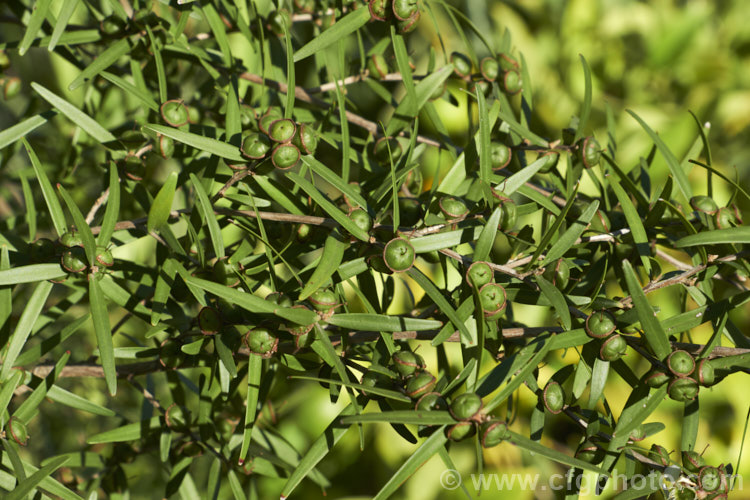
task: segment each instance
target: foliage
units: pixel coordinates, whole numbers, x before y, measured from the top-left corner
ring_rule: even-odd
[[[705,124],[696,117],[687,154],[677,154],[649,123],[628,110],[651,149],[635,162],[622,154],[614,119],[607,119],[606,133],[594,135],[597,109],[591,67],[581,55],[582,101],[576,116],[560,131],[540,126],[531,70],[507,32],[497,44],[460,9],[440,0],[266,3],[241,0],[171,4],[147,1],[8,1],[0,12],[13,28],[2,46],[3,95],[16,117],[0,131],[3,192],[8,194],[0,239],[0,296],[2,467],[0,486],[16,499],[37,490],[56,497],[235,497],[311,495],[336,486],[325,463],[336,458],[343,469],[354,451],[336,446],[353,427],[371,470],[354,472],[365,482],[360,492],[386,499],[435,455],[451,470],[456,451],[474,448],[478,473],[489,449],[517,447],[583,474],[588,470],[605,479],[620,469],[631,479],[651,471],[668,475],[672,486],[645,490],[628,481],[621,497],[727,494],[740,457],[707,464],[700,451],[701,402],[710,388],[750,368],[748,339],[728,315],[750,301],[746,288],[748,231],[737,203],[750,197],[741,184],[714,167]],[[411,445],[410,456],[392,471],[378,460],[370,439],[376,422]],[[24,81],[18,69],[43,59],[46,49],[72,66],[69,78]],[[329,400],[319,409],[328,416],[307,443],[295,429],[307,425],[294,408],[323,391]],[[680,448],[657,445],[665,425],[654,418],[663,407],[679,408]],[[448,21],[463,44],[438,37],[432,46],[420,33]],[[466,125],[458,134],[445,107],[462,103]],[[654,305],[653,292],[677,290],[671,303]],[[560,441],[552,425],[565,421],[570,437]],[[619,384],[627,396],[621,406],[610,387]],[[712,332],[700,343],[690,333],[706,327]],[[665,175],[654,176],[655,162],[663,162]],[[732,194],[718,204],[718,186]],[[581,493],[570,485],[565,498]]]

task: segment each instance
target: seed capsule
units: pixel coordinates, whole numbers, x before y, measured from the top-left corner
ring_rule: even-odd
[[[412,375],[408,380],[406,386],[406,395],[414,399],[418,399],[425,394],[431,392],[435,386],[436,382],[436,378],[430,373],[425,371]]]
[[[182,100],[168,100],[163,103],[160,109],[162,119],[171,126],[176,127],[182,126],[188,123],[189,117],[189,112],[187,107]]]
[[[299,149],[301,153],[308,155],[313,155],[317,148],[318,142],[318,138],[317,134],[311,125],[307,124],[301,124],[296,127],[296,132],[291,142]]]
[[[583,139],[580,148],[580,155],[583,163],[586,168],[592,168],[599,164],[601,156],[601,147],[598,142],[594,137],[589,136]]]
[[[415,251],[409,241],[401,237],[390,240],[386,245],[383,252],[383,259],[387,267],[393,272],[404,272],[408,270],[413,266],[415,259]]]
[[[542,394],[542,401],[545,408],[552,414],[559,414],[563,409],[565,405],[565,394],[561,385],[555,381],[550,381],[545,387]]]
[[[522,79],[519,71],[515,70],[509,70],[505,72],[503,80],[503,87],[506,93],[513,95],[519,93],[522,89]]]
[[[474,393],[465,393],[454,398],[450,405],[449,410],[454,419],[461,421],[471,420],[481,411],[483,404],[481,397]]]
[[[458,77],[463,78],[467,78],[470,76],[472,69],[472,64],[470,59],[465,55],[459,52],[453,52],[450,57],[450,61],[454,67],[454,72]]]
[[[401,156],[403,152],[402,148],[398,140],[392,137],[382,137],[374,143],[373,151],[375,158],[379,163],[389,165],[391,160],[395,163]]]
[[[392,356],[396,371],[403,377],[405,378],[410,376],[417,372],[423,371],[425,368],[425,363],[423,358],[419,354],[409,351],[402,350],[395,352]]]
[[[490,162],[492,170],[499,170],[504,168],[511,162],[512,152],[510,147],[500,142],[493,141],[490,145]]]
[[[492,282],[494,279],[494,273],[488,262],[478,261],[472,263],[466,273],[466,281],[470,287],[480,289],[486,284]]]
[[[372,229],[373,225],[373,220],[365,210],[361,208],[356,208],[349,213],[349,218],[361,229],[366,232],[368,232]]]
[[[61,266],[67,271],[73,273],[81,273],[85,271],[87,267],[87,263],[85,253],[82,247],[76,246],[66,249],[61,256]]]
[[[329,289],[321,288],[312,294],[308,300],[309,300],[315,310],[327,313],[334,309],[337,304],[336,294]]]
[[[510,433],[505,422],[493,419],[483,422],[480,426],[480,436],[482,447],[489,448],[499,445],[501,442],[510,438]]]
[[[421,11],[417,9],[412,16],[404,20],[398,20],[397,23],[398,32],[401,34],[406,34],[411,32],[415,30],[418,25],[418,22],[421,17]]]
[[[367,370],[363,375],[360,382],[362,386],[371,387],[377,387],[387,389],[391,389],[393,385],[393,381],[386,374],[371,370]],[[375,394],[369,393],[363,390],[363,394],[371,399],[383,399],[383,397]]]
[[[480,289],[479,294],[480,302],[482,306],[486,320],[492,320],[499,318],[507,304],[507,297],[505,289],[500,285],[496,283],[487,283]]]
[[[515,202],[511,199],[497,194],[496,197],[499,201],[499,206],[501,213],[500,221],[498,225],[498,229],[505,232],[511,231],[515,227],[517,220],[517,208]],[[497,193],[494,190],[493,193]]]
[[[20,78],[16,77],[9,77],[4,81],[2,87],[4,100],[8,100],[13,98],[20,94],[22,88],[22,84]]]
[[[482,59],[480,63],[480,70],[484,79],[488,81],[495,81],[500,73],[500,66],[498,62],[495,58],[489,56]]]
[[[162,158],[167,159],[171,158],[173,156],[175,148],[174,141],[172,138],[161,134],[158,134],[156,142],[156,151]]]
[[[214,335],[219,332],[223,324],[222,319],[219,313],[216,309],[207,306],[202,308],[198,315],[198,323],[200,331],[205,335]]]
[[[681,455],[683,467],[690,473],[698,473],[701,468],[705,466],[705,459],[698,453],[694,451],[682,451]]]
[[[167,409],[165,413],[165,422],[168,427],[173,430],[182,432],[188,430],[190,426],[190,413],[188,409],[178,405],[176,403],[172,403]]]
[[[664,447],[654,443],[651,447],[649,457],[650,458],[658,463],[663,466],[668,466],[671,462],[668,451]]]
[[[613,334],[604,341],[600,349],[599,356],[601,360],[611,362],[620,359],[625,353],[627,349],[627,342],[620,334]]]
[[[616,325],[614,316],[606,310],[602,310],[593,313],[586,319],[585,326],[585,331],[591,338],[604,339],[614,332]]]
[[[689,401],[695,399],[699,391],[699,386],[696,380],[688,377],[679,377],[681,378],[676,378],[668,385],[668,393],[670,397],[675,400],[681,402]]]
[[[247,332],[243,340],[251,352],[264,358],[268,358],[276,351],[278,344],[278,337],[266,328],[262,328],[258,327]]]
[[[717,490],[722,486],[723,480],[723,473],[718,468],[711,466],[705,466],[700,469],[698,476],[698,482],[702,490],[708,492],[713,492]]]
[[[261,117],[258,122],[258,126],[259,130],[267,135],[271,134],[270,133],[269,128],[272,122],[283,117],[281,110],[277,107],[270,107]]]
[[[18,445],[23,446],[27,444],[29,437],[27,428],[24,422],[16,417],[10,417],[6,425],[7,432],[10,436]]]
[[[392,13],[391,4],[391,0],[370,0],[368,4],[371,16],[371,18],[377,20],[381,21],[385,21],[390,18]]]
[[[696,368],[695,372],[697,375],[697,381],[703,386],[707,387],[713,385],[715,381],[715,372],[713,366],[709,360],[704,358],[700,360]]]
[[[448,408],[448,404],[444,398],[437,392],[430,392],[419,398],[415,405],[415,410],[420,411],[446,411]]]
[[[460,422],[448,428],[447,427],[446,436],[452,441],[458,442],[468,438],[472,436],[476,433],[476,426],[474,422],[466,421],[468,422]]]
[[[291,144],[280,144],[273,150],[272,157],[272,162],[275,167],[280,170],[288,170],[296,166],[300,158],[300,152],[298,148]]]
[[[261,159],[266,156],[270,150],[272,145],[271,141],[266,134],[258,133],[250,133],[244,138],[241,149],[243,155],[251,159]]]
[[[695,368],[695,360],[687,351],[681,350],[674,350],[667,358],[666,363],[670,371],[677,377],[686,377],[692,374]]]
[[[405,21],[411,18],[416,15],[419,9],[418,2],[417,0],[393,0],[392,5],[392,10],[395,17],[397,19],[400,21]]]
[[[269,127],[269,137],[274,141],[280,143],[285,143],[291,141],[296,132],[296,125],[293,120],[283,118],[272,121]]]
[[[700,195],[702,196],[695,196],[690,199],[690,204],[692,208],[696,211],[711,215],[715,214],[719,209],[716,203],[713,198],[706,196]]]
[[[547,173],[551,171],[556,167],[559,160],[560,153],[553,151],[548,151],[538,157],[537,159],[544,159],[544,163],[539,172],[543,173]]]
[[[102,266],[109,267],[113,266],[114,262],[113,256],[110,250],[103,246],[97,246],[96,260],[98,264]]]
[[[668,374],[661,370],[654,368],[647,373],[644,379],[646,384],[650,387],[655,388],[661,387],[670,380],[670,376]]]
[[[370,75],[377,78],[382,79],[389,73],[389,69],[385,57],[381,54],[375,54],[369,57],[368,64],[368,68]]]
[[[596,442],[590,439],[586,439],[583,443],[580,444],[574,456],[579,459],[595,465],[601,463],[605,456],[605,450],[597,445]]]
[[[468,209],[463,201],[457,198],[450,196],[444,196],[439,201],[439,205],[441,210],[446,217],[450,219],[461,217],[468,213]]]

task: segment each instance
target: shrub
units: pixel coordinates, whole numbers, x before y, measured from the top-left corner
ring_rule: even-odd
[[[631,478],[649,471],[669,474],[681,496],[725,495],[733,468],[725,463],[707,464],[698,451],[699,400],[708,387],[748,368],[748,339],[729,319],[729,311],[750,301],[745,285],[750,234],[735,203],[717,203],[712,188],[717,176],[738,196],[749,196],[737,183],[713,168],[704,126],[697,120],[696,144],[682,161],[637,114],[631,113],[655,146],[637,169],[619,163],[615,127],[597,139],[590,130],[592,76],[584,57],[585,93],[579,116],[553,139],[533,133],[532,78],[508,36],[494,48],[459,10],[441,2],[386,0],[329,2],[297,1],[277,7],[261,2],[66,2],[54,13],[43,2],[9,2],[3,10],[18,26],[0,54],[4,97],[20,117],[0,133],[4,185],[15,214],[4,218],[0,240],[0,338],[3,342],[0,395],[4,435],[0,486],[19,499],[36,488],[56,497],[116,496],[244,497],[258,488],[288,497],[304,480],[325,489],[332,484],[320,467],[352,426],[365,447],[371,423],[385,423],[415,448],[398,471],[375,471],[377,498],[386,498],[436,453],[452,469],[449,446],[495,447],[516,446],[575,470],[598,472],[603,484],[619,463]],[[322,389],[343,406],[311,443],[300,445],[289,426],[303,424],[284,404]],[[409,49],[423,50],[420,27],[440,8],[465,40],[475,36],[477,44],[412,60]],[[23,81],[14,72],[46,47],[76,67],[71,78]],[[681,450],[638,444],[665,428],[650,417],[661,405],[681,406]],[[451,135],[438,102],[468,98],[469,128]],[[648,301],[652,291],[679,287],[684,299],[670,305],[668,316]],[[628,387],[625,408],[611,408],[606,389],[618,377]],[[651,165],[658,151],[670,170],[665,184],[651,183]],[[573,423],[576,433],[557,446],[551,421]],[[715,332],[703,343],[692,342],[688,333],[708,321]],[[700,188],[687,180],[691,169],[705,170],[709,182]],[[525,304],[542,308],[537,319],[517,313]],[[539,403],[526,406],[518,392],[532,393]],[[440,175],[437,157],[450,159],[450,168]]]

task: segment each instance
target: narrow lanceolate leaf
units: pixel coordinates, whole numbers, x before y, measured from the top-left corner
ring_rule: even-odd
[[[400,392],[375,386],[376,387],[366,386],[361,384],[344,381],[339,380],[308,376],[291,376],[291,379],[308,380],[343,386],[346,387],[356,389],[369,395],[376,395],[391,399],[407,403],[411,402],[412,399]]]
[[[162,186],[156,196],[149,211],[147,223],[147,229],[150,233],[160,228],[168,221],[175,193],[178,176],[177,172],[172,172]]]
[[[477,150],[479,155],[480,171],[479,169],[480,178],[484,185],[489,186],[490,182],[490,178],[492,171],[490,153],[490,127],[488,113],[485,96],[481,90],[477,90],[476,94],[478,106],[479,122],[478,145]]]
[[[246,408],[243,431],[243,439],[239,457],[239,465],[242,466],[247,456],[247,452],[250,444],[255,421],[261,380],[263,360],[260,356],[250,354],[248,361],[247,392],[246,397]]]
[[[96,434],[87,438],[86,442],[89,444],[94,444],[131,441],[136,440],[141,438],[150,431],[155,431],[160,430],[163,426],[162,417],[156,416],[148,420],[127,424],[114,429]]]
[[[678,248],[693,246],[723,244],[727,243],[742,244],[750,243],[750,226],[740,226],[737,227],[708,231],[686,236],[676,241],[674,245]]]
[[[425,463],[441,449],[447,441],[445,434],[442,429],[438,429],[420,445],[420,447],[412,454],[389,480],[372,500],[383,500],[392,496],[395,491]]]
[[[89,297],[94,328],[97,340],[99,351],[99,355],[104,373],[107,386],[109,391],[112,396],[116,395],[117,383],[117,378],[114,351],[111,329],[106,304],[106,300],[99,286],[99,282],[93,275],[89,280]]]
[[[8,128],[4,130],[0,131],[0,149],[1,149],[25,136],[35,129],[44,124],[51,118],[57,114],[55,111],[46,111],[46,112],[36,115]]]
[[[416,109],[409,110],[411,103],[408,97],[403,99],[397,107],[386,128],[386,135],[391,135],[410,123],[407,118],[412,118],[418,114],[438,88],[442,86],[447,78],[453,73],[453,64],[448,64],[419,81],[414,87],[416,99]],[[414,112],[410,115],[408,111]]]
[[[349,427],[341,426],[340,419],[355,414],[357,410],[355,406],[350,404],[345,407],[312,444],[293,472],[290,475],[283,487],[280,496],[282,500],[286,499],[299,484],[331,450],[349,429]]]
[[[102,71],[101,76],[140,101],[155,112],[159,112],[159,105],[148,92],[146,92],[122,78],[109,72]]]
[[[544,266],[562,257],[575,243],[587,227],[597,210],[599,205],[599,200],[593,200],[587,207],[576,221],[572,224],[568,228],[558,240],[553,244],[541,265]]]
[[[611,182],[610,185],[622,207],[626,220],[633,236],[633,240],[646,272],[650,275],[651,269],[651,263],[649,257],[649,248],[648,237],[640,216],[637,211],[630,198],[618,182]]]
[[[319,316],[314,312],[306,309],[296,308],[282,308],[273,302],[262,299],[254,295],[247,293],[213,282],[190,276],[185,276],[184,278],[187,284],[196,286],[228,301],[232,304],[255,313],[264,313],[273,314],[301,325],[308,325],[316,322]]]
[[[584,80],[585,84],[584,93],[584,98],[575,137],[575,141],[577,141],[584,136],[586,132],[585,129],[589,120],[592,102],[592,85],[591,72],[586,60],[582,54],[578,54],[580,59],[584,73]]]
[[[608,475],[606,471],[590,463],[573,457],[567,454],[547,447],[515,432],[509,431],[511,436],[508,441],[530,452],[544,456],[554,461],[567,465]]]
[[[298,50],[294,55],[294,61],[295,63],[316,53],[337,42],[343,41],[345,37],[362,27],[370,20],[370,14],[369,9],[358,9],[344,16],[344,17]]]
[[[4,380],[2,386],[0,386],[0,414],[4,413],[8,406],[14,394],[15,390],[22,381],[24,377],[23,371],[17,370],[8,379]]]
[[[302,156],[302,160],[312,171],[337,189],[351,201],[360,207],[367,209],[367,202],[351,185],[344,182],[342,178],[326,166],[311,155]]]
[[[57,187],[72,217],[77,230],[83,244],[87,259],[90,265],[96,262],[96,243],[92,232],[85,220],[81,212],[66,189],[59,183]]]
[[[100,142],[108,142],[116,140],[115,136],[113,135],[96,121],[72,104],[59,96],[55,94],[36,82],[32,82],[31,86],[37,93],[68,118],[72,122],[86,132],[93,138]]]
[[[468,330],[466,326],[459,316],[454,308],[443,295],[434,283],[423,273],[414,266],[407,273],[425,292],[432,300],[440,312],[446,315],[460,333],[462,338],[462,342],[466,345],[471,345],[473,336]]]
[[[546,158],[540,158],[505,179],[497,185],[496,190],[506,196],[509,196],[518,190],[535,175],[543,167],[546,162]]]
[[[535,279],[542,292],[552,305],[559,316],[565,330],[569,330],[572,329],[570,312],[564,296],[560,290],[540,275],[536,275]]]
[[[44,378],[44,382],[37,385],[31,393],[18,407],[13,413],[13,416],[24,422],[28,422],[37,411],[39,406],[43,401],[47,393],[49,387],[52,387],[70,358],[70,351],[66,351],[58,360],[55,364],[54,368]]]
[[[48,178],[36,154],[24,137],[22,142],[30,159],[39,183],[54,227],[59,237],[66,231],[66,226],[65,217],[58,199],[53,187]]]
[[[324,285],[339,268],[343,260],[344,252],[350,244],[334,231],[326,239],[322,254],[320,260],[313,273],[300,293],[299,300],[305,300],[317,290]]]
[[[417,102],[415,88],[413,81],[411,66],[405,42],[403,36],[397,33],[395,24],[390,25],[392,46],[396,61],[398,70],[401,75],[406,94],[402,101],[403,106],[403,112],[408,116],[416,116],[417,112]]]
[[[48,47],[48,51],[53,52],[60,38],[64,34],[65,29],[79,2],[79,0],[65,0],[63,3],[51,36]]]
[[[328,321],[328,323],[345,329],[364,331],[377,331],[388,332],[432,330],[443,327],[443,322],[432,320],[394,316],[385,316],[376,314],[360,313],[344,313],[333,315]]]
[[[120,181],[116,166],[114,162],[110,162],[110,170],[109,195],[107,200],[107,204],[100,231],[97,240],[97,244],[106,247],[109,243],[115,227],[119,213],[120,201]]]
[[[658,359],[663,360],[671,353],[671,347],[667,335],[662,325],[656,316],[642,289],[632,266],[629,261],[623,261],[622,266],[627,288],[633,299],[633,303],[644,331],[644,335],[650,347],[651,347]]]
[[[42,281],[36,287],[30,298],[29,298],[13,333],[8,342],[7,352],[0,368],[0,380],[5,380],[13,367],[17,357],[24,346],[31,332],[33,326],[44,307],[46,301],[51,291],[53,284],[47,281]]]
[[[82,71],[69,85],[68,90],[72,91],[79,87],[89,80],[93,78],[113,64],[121,57],[127,54],[130,50],[130,42],[126,39],[122,39],[110,45],[104,52],[103,52],[96,57],[93,62]]]
[[[46,465],[35,472],[30,476],[16,485],[12,492],[6,497],[7,500],[22,500],[45,479],[67,462],[71,458],[68,456],[61,456],[53,460]]]
[[[369,241],[369,235],[358,226],[311,183],[297,173],[290,172],[286,175],[301,188],[329,215],[345,229],[355,237],[363,241]]]
[[[215,254],[218,259],[223,259],[225,256],[224,246],[220,228],[208,196],[203,186],[200,181],[195,175],[191,173],[190,178],[198,200],[198,205],[204,220],[208,228]],[[176,184],[176,173],[174,181]],[[171,208],[171,199],[170,206]]]
[[[241,154],[239,148],[230,144],[196,134],[184,131],[171,127],[155,124],[148,124],[143,126],[144,129],[151,130],[202,151],[237,162],[245,162],[246,160]]]
[[[21,266],[5,270],[0,270],[0,286],[11,285],[22,283],[30,283],[48,280],[62,279],[68,274],[59,264],[53,263],[47,264],[34,264],[25,266]]]
[[[446,411],[428,411],[396,410],[398,411],[376,412],[349,416],[341,419],[341,424],[368,423],[382,422],[389,423],[394,423],[418,425],[447,425],[455,423],[455,419]]]
[[[488,259],[496,236],[502,212],[500,207],[498,207],[492,213],[486,223],[477,241],[473,256],[473,261],[484,261]]]
[[[18,50],[19,55],[22,56],[27,52],[40,29],[48,12],[49,8],[51,4],[51,0],[36,0],[23,37],[19,45]]]
[[[663,141],[637,114],[630,110],[626,110],[641,126],[648,134],[663,156],[675,180],[677,185],[684,196],[689,200],[692,196],[692,190],[687,176],[685,172],[677,159],[671,151]]]

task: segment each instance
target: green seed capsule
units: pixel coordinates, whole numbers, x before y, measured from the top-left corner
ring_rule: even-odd
[[[270,301],[284,308],[288,308],[293,306],[293,302],[290,297],[280,292],[272,292],[265,297],[265,301]]]
[[[539,172],[543,173],[547,173],[551,171],[556,167],[559,160],[560,153],[553,151],[548,151],[538,157],[538,159],[544,159],[544,163]]]
[[[71,229],[65,233],[60,237],[60,241],[62,245],[69,248],[77,246],[82,247],[83,245],[83,241],[79,233],[75,229]]]
[[[498,59],[500,66],[503,71],[514,70],[518,70],[520,67],[518,62],[513,57],[505,53],[500,54]]]
[[[67,271],[71,273],[81,273],[85,271],[88,266],[84,249],[81,247],[75,246],[64,251],[61,257],[61,266]]]
[[[198,315],[198,325],[201,332],[205,335],[214,335],[220,331],[223,323],[221,316],[216,309],[207,306],[202,308]]]
[[[724,229],[728,228],[735,227],[741,222],[735,213],[730,207],[720,207],[714,216],[715,220],[717,229]]]
[[[243,155],[251,159],[263,159],[272,147],[272,143],[268,136],[262,133],[250,133],[244,138],[241,149]]]
[[[692,374],[695,368],[695,360],[687,351],[681,350],[674,350],[667,358],[666,362],[667,366],[672,373],[673,374],[678,377],[686,377]]]
[[[480,70],[482,75],[485,80],[490,81],[495,81],[500,73],[500,66],[497,59],[488,56],[482,59],[480,63]]]
[[[542,276],[549,281],[560,290],[564,290],[568,285],[570,277],[570,267],[566,260],[560,259],[552,265],[547,266]]]
[[[699,386],[697,381],[688,377],[679,377],[681,378],[676,378],[668,385],[668,393],[671,398],[677,401],[682,402],[693,400],[697,395],[699,391]]]
[[[439,201],[439,205],[442,212],[447,218],[451,219],[461,217],[468,214],[468,209],[462,200],[451,196],[444,196]]]
[[[20,94],[22,88],[22,84],[20,78],[16,77],[8,77],[4,82],[2,86],[4,100],[8,100],[13,98]]]
[[[545,387],[542,394],[542,402],[547,411],[553,414],[559,414],[563,409],[565,405],[565,394],[561,385],[556,381],[550,381]]]
[[[671,461],[669,456],[669,452],[664,447],[654,443],[651,447],[649,457],[650,458],[662,466],[666,466],[670,465]]]
[[[483,422],[480,426],[480,430],[479,430],[482,448],[490,448],[498,445],[511,437],[510,432],[507,427],[507,424],[503,421],[493,419]]]
[[[501,213],[500,221],[498,225],[498,229],[504,232],[512,231],[515,226],[517,221],[517,207],[515,203],[512,199],[500,195],[496,196],[499,201],[499,206]],[[494,190],[493,193],[497,193]]]
[[[436,379],[430,372],[423,371],[413,375],[408,379],[405,390],[406,390],[406,395],[414,399],[418,399],[425,394],[431,392],[434,388],[436,383]]]
[[[703,386],[707,387],[713,385],[715,382],[715,372],[713,366],[709,360],[704,358],[699,361],[695,371],[697,378],[698,382]]]
[[[392,5],[392,10],[395,18],[401,21],[405,21],[409,19],[417,13],[419,8],[417,0],[393,0]]]
[[[698,482],[702,490],[708,492],[713,492],[721,488],[724,481],[722,470],[712,466],[703,466],[698,473]]]
[[[187,107],[182,100],[168,100],[162,104],[160,110],[162,119],[171,126],[175,127],[179,127],[187,124],[189,119],[189,112]]]
[[[308,124],[301,124],[296,128],[296,132],[291,142],[299,149],[301,153],[308,155],[313,155],[317,149],[318,143],[318,138],[317,134],[312,126]]]
[[[385,21],[391,17],[392,13],[391,4],[391,0],[370,0],[368,4],[371,16],[371,18],[377,20],[381,21]]]
[[[601,360],[611,362],[620,359],[625,353],[627,349],[627,342],[620,334],[613,334],[604,341],[600,349],[599,356]]]
[[[16,417],[10,417],[6,425],[7,433],[18,445],[22,446],[26,446],[29,438],[28,431],[25,423]]]
[[[170,137],[164,135],[158,134],[156,142],[156,153],[160,155],[162,158],[167,159],[171,158],[173,156],[175,148],[174,140]]]
[[[405,34],[409,33],[413,31],[417,28],[419,19],[421,18],[421,11],[417,9],[412,16],[406,19],[397,21],[397,29],[400,34]]]
[[[463,78],[468,78],[471,74],[472,68],[472,64],[470,59],[465,55],[459,52],[453,52],[450,57],[450,61],[454,67],[454,72],[458,77]]]
[[[278,107],[270,107],[260,118],[258,121],[258,126],[259,130],[267,135],[270,135],[269,127],[273,121],[283,118],[283,115],[281,111]]]
[[[111,267],[114,263],[114,259],[112,254],[110,250],[103,246],[96,246],[96,260],[99,265],[106,267]]]
[[[486,283],[479,291],[479,296],[486,320],[493,320],[499,318],[507,304],[507,297],[505,289],[500,285],[496,283]]]
[[[401,376],[405,378],[413,375],[414,373],[423,371],[425,368],[425,363],[423,358],[419,354],[409,351],[397,351],[391,356],[396,370]]]
[[[652,369],[646,374],[644,379],[646,384],[650,387],[655,388],[661,387],[670,380],[670,376],[662,370]]]
[[[312,305],[315,310],[326,313],[332,311],[338,303],[337,298],[335,293],[329,289],[325,288],[319,289],[310,296],[308,300]]]
[[[373,152],[376,160],[380,163],[386,165],[390,165],[390,161],[397,162],[403,153],[402,148],[398,140],[392,137],[382,137],[376,141],[373,148]]]
[[[385,57],[381,54],[373,54],[368,60],[368,68],[370,75],[377,78],[382,79],[389,73],[389,68],[386,61]]]
[[[606,310],[602,310],[593,313],[586,319],[585,328],[586,333],[592,338],[603,339],[607,337],[615,331],[616,325],[614,316]]]
[[[478,261],[477,262],[473,262],[467,271],[465,279],[468,285],[473,288],[481,289],[484,285],[493,281],[494,279],[494,273],[488,262]]]
[[[510,163],[512,154],[510,147],[500,142],[493,141],[490,145],[490,158],[491,168],[494,170],[499,170],[506,167]]]
[[[698,453],[694,451],[682,451],[681,455],[683,467],[689,472],[694,474],[699,472],[700,469],[705,466],[705,459]]]
[[[406,238],[399,237],[391,240],[387,243],[383,251],[383,259],[387,267],[393,272],[404,272],[408,270],[413,266],[415,259],[415,252],[413,247]]]
[[[296,132],[296,125],[293,120],[283,118],[272,121],[269,127],[269,137],[274,141],[280,143],[285,143],[291,141]]]
[[[392,389],[393,384],[393,380],[383,373],[371,370],[367,370],[363,375],[360,381],[360,384],[367,387],[374,387],[386,389]],[[379,399],[383,399],[383,397],[375,394],[369,393],[363,390],[363,394],[371,399],[377,400]]]
[[[293,326],[288,326],[287,330],[291,335],[295,336],[299,336],[308,334],[314,328],[314,323],[307,325],[301,325],[293,324]],[[306,305],[296,305],[292,307],[310,310]]]
[[[585,168],[592,168],[600,163],[601,155],[601,147],[598,142],[594,137],[589,136],[583,139],[580,148],[580,156]]]
[[[278,337],[266,328],[262,328],[258,327],[247,332],[244,338],[244,341],[250,351],[251,352],[264,358],[268,358],[276,351],[278,344]]]
[[[296,166],[300,158],[300,152],[298,148],[291,144],[280,144],[273,150],[272,157],[272,162],[275,167],[280,170],[288,170]]]
[[[189,430],[191,423],[191,416],[189,411],[187,408],[180,406],[173,402],[167,409],[165,413],[165,424],[172,430],[180,432],[184,432]]]
[[[510,95],[514,95],[518,93],[522,90],[522,79],[519,71],[515,70],[509,70],[505,72],[503,80],[503,87],[506,93]]]
[[[587,439],[579,445],[575,454],[575,458],[576,458],[595,465],[602,462],[606,453],[604,449],[598,446],[596,442],[590,439]]]
[[[692,208],[696,211],[704,213],[711,215],[715,214],[719,209],[716,203],[713,198],[706,196],[695,196],[690,199],[690,204]]]
[[[476,426],[474,422],[467,421],[469,422],[460,422],[446,429],[446,436],[452,441],[456,442],[461,441],[468,438],[472,436],[476,433]]]
[[[363,231],[368,232],[372,229],[373,225],[373,220],[365,210],[361,208],[356,208],[349,213],[349,218],[354,222],[356,226],[363,230]]]
[[[415,411],[446,411],[448,408],[448,404],[444,398],[437,392],[432,392],[422,395],[415,405]]]
[[[471,420],[481,411],[483,404],[481,397],[474,393],[465,393],[456,397],[450,404],[449,411],[454,419],[461,421]]]

